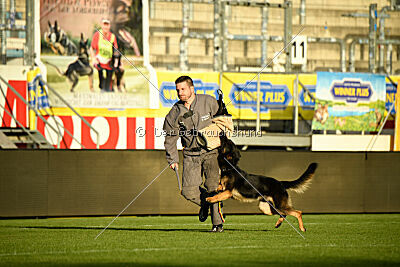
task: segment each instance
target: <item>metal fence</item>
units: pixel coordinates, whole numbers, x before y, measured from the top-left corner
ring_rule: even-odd
[[[231,1],[220,0],[216,1],[198,0],[150,0],[150,52],[151,62],[156,68],[173,70],[258,71],[269,63],[271,64],[264,71],[295,72],[311,72],[323,70],[338,71],[362,71],[395,73],[400,70],[399,60],[400,42],[400,14],[385,0],[377,1],[376,11],[371,12],[369,3],[359,2],[349,4],[343,0],[322,2],[311,0],[279,1],[245,1],[241,0]],[[300,43],[290,45],[279,57],[272,61],[279,51],[304,27],[305,44],[302,48],[306,50],[304,61],[294,61],[296,48]]]
[[[34,15],[35,1],[29,0],[0,0],[0,37],[1,47],[0,64],[27,65],[31,65],[33,62],[34,52],[34,22],[35,20]]]

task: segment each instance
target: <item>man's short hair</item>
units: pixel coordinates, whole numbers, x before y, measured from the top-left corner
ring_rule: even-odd
[[[193,86],[193,80],[188,76],[180,76],[180,77],[176,79],[175,84],[178,85],[176,84],[184,82],[186,81],[187,82],[189,86]]]

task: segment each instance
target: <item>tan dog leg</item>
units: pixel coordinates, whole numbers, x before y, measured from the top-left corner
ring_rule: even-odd
[[[222,201],[228,199],[232,197],[232,192],[228,190],[222,192],[215,195],[216,196],[206,198],[206,201],[212,203],[214,203]]]
[[[266,202],[261,202],[260,200],[259,204],[259,208],[264,214],[268,215],[272,215],[271,209],[270,205]]]
[[[89,83],[89,87],[91,92],[94,92],[93,83],[93,75],[89,75],[88,77]]]
[[[299,227],[301,231],[305,232],[307,230],[304,227],[302,219],[302,212],[297,210],[290,210],[286,212],[288,213],[286,214],[296,217],[298,219]]]
[[[276,221],[275,228],[276,228],[280,227],[284,219],[283,217],[280,217],[277,222]]]

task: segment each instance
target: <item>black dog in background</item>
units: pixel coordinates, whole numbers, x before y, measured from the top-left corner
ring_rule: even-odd
[[[49,31],[44,33],[44,39],[45,41],[50,47],[55,54],[62,55],[74,55],[78,54],[78,50],[75,44],[69,39],[67,35],[58,25],[58,23],[56,19],[53,26],[48,20],[48,26],[49,26],[48,30]]]
[[[81,38],[79,44],[79,48],[78,59],[73,62],[69,64],[67,70],[63,72],[55,65],[51,63],[47,62],[46,63],[52,66],[57,70],[58,74],[62,76],[66,76],[67,78],[72,84],[70,91],[74,93],[74,89],[79,81],[79,76],[88,76],[89,83],[89,87],[92,92],[94,92],[93,83],[93,68],[90,66],[88,48],[88,39],[84,39],[83,33],[81,33]]]
[[[221,176],[219,186],[217,190],[219,193],[213,196],[206,198],[207,202],[213,203],[225,200],[231,198],[245,202],[253,202],[258,201],[260,210],[267,215],[279,214],[274,210],[276,209],[282,216],[290,215],[298,218],[299,227],[302,232],[306,231],[303,224],[302,217],[302,212],[293,208],[287,190],[292,190],[299,193],[305,192],[313,177],[318,163],[311,163],[306,170],[297,180],[291,181],[279,181],[273,178],[260,175],[250,174],[241,169],[237,165],[241,156],[239,150],[233,142],[225,136],[221,136],[221,145],[219,149],[218,161],[221,171]],[[280,217],[275,226],[277,229],[285,218]],[[242,177],[244,177],[258,190],[256,190]],[[274,209],[269,206],[272,205],[276,208]],[[262,194],[262,198],[258,192]]]
[[[113,89],[113,91],[119,90],[117,91],[122,92],[126,92],[126,86],[124,78],[123,78],[125,71],[122,65],[122,57],[120,53],[118,52],[119,53],[114,53],[111,65],[114,66],[116,61],[117,61],[117,67],[114,67],[114,75],[112,83]],[[116,89],[115,87],[116,84]]]

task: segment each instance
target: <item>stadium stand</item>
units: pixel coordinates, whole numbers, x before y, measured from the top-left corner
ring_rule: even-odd
[[[369,26],[368,12],[371,1],[362,0],[349,2],[344,0],[332,1],[302,0],[294,0],[293,4],[292,21],[293,25],[292,34],[295,35],[301,28],[300,22],[304,22],[305,29],[302,35],[315,38],[331,38],[333,43],[318,41],[308,43],[308,59],[306,71],[311,72],[324,70],[341,71],[340,60],[340,46],[333,38],[345,42],[346,71],[349,71],[350,53],[349,49],[351,42],[360,38],[368,38]],[[179,43],[182,33],[182,3],[159,0],[152,0],[150,4],[150,60],[152,65],[158,69],[179,70]],[[261,35],[261,7],[228,6],[226,11],[227,15],[228,33],[242,35],[246,34]],[[261,41],[240,41],[234,40],[229,42],[228,58],[228,70],[237,70],[241,67],[260,67]],[[213,70],[213,40],[190,39],[188,50],[190,71]],[[213,4],[207,3],[190,3],[189,32],[213,33]],[[376,1],[378,14],[382,14],[384,18],[384,29],[385,39],[400,40],[400,13],[382,9],[390,4],[389,0]],[[267,36],[284,36],[284,10],[277,8],[268,8],[267,23]],[[368,44],[355,45],[355,67],[353,71],[360,72],[368,71]],[[384,59],[385,67],[387,63],[387,53],[392,59],[392,74],[400,72],[400,65],[399,61],[400,45],[396,44],[389,49],[385,45]],[[267,56],[270,60],[283,46],[282,40],[278,42],[268,42],[268,51]],[[305,17],[301,16],[301,2],[305,2]],[[271,3],[281,3],[284,1],[267,1]]]

